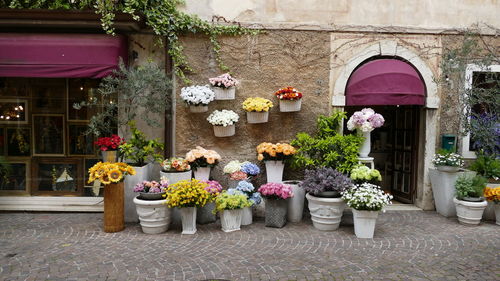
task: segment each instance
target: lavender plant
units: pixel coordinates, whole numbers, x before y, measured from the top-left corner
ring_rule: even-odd
[[[317,169],[309,170],[305,170],[304,180],[298,185],[301,187],[307,192],[313,195],[318,195],[323,192],[327,191],[331,191],[338,192],[338,197],[340,197],[340,193],[353,187],[353,182],[349,177],[332,168],[322,167]]]

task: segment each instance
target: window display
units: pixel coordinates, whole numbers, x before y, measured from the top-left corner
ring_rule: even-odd
[[[8,161],[5,165],[5,169],[3,169],[0,178],[0,191],[17,191],[26,192],[28,187],[29,176],[28,174],[29,170],[28,161],[16,162],[12,161]]]
[[[16,156],[20,157],[25,156],[30,156],[31,148],[30,141],[31,143],[30,132],[30,128],[20,127],[15,128],[6,128],[7,152],[7,156]]]
[[[33,114],[33,156],[64,156],[65,148],[64,135],[65,137],[64,119],[64,115],[60,114]]]
[[[40,159],[36,161],[34,172],[34,188],[36,193],[43,194],[51,193],[58,194],[81,194],[83,190],[83,168],[79,159],[59,158]]]

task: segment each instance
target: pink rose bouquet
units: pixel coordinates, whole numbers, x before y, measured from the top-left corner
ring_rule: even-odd
[[[272,183],[272,182],[263,185],[259,187],[258,192],[263,196],[266,198],[273,199],[286,199],[294,196],[292,190],[291,186],[279,183]]]

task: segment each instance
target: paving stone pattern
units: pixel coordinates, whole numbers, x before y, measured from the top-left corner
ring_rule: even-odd
[[[103,233],[102,228],[102,213],[0,213],[0,280],[198,280],[215,279],[238,280],[500,280],[500,226],[487,222],[477,227],[469,227],[458,224],[457,220],[441,217],[434,212],[412,211],[386,212],[379,217],[374,239],[357,239],[353,233],[352,217],[346,216],[339,230],[331,232],[322,232],[314,229],[309,218],[298,224],[287,224],[283,229],[267,228],[261,219],[237,232],[225,233],[221,231],[219,222],[207,225],[199,225],[197,235],[181,235],[178,228],[170,229],[167,233],[156,235],[146,235],[141,232],[139,225],[129,224],[124,231],[117,233]]]

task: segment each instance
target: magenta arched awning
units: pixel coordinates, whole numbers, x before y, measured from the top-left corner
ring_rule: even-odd
[[[395,59],[377,59],[364,64],[354,71],[349,79],[346,89],[346,106],[355,106],[360,105],[364,106],[377,105],[425,105],[425,85],[417,71],[408,63]]]

